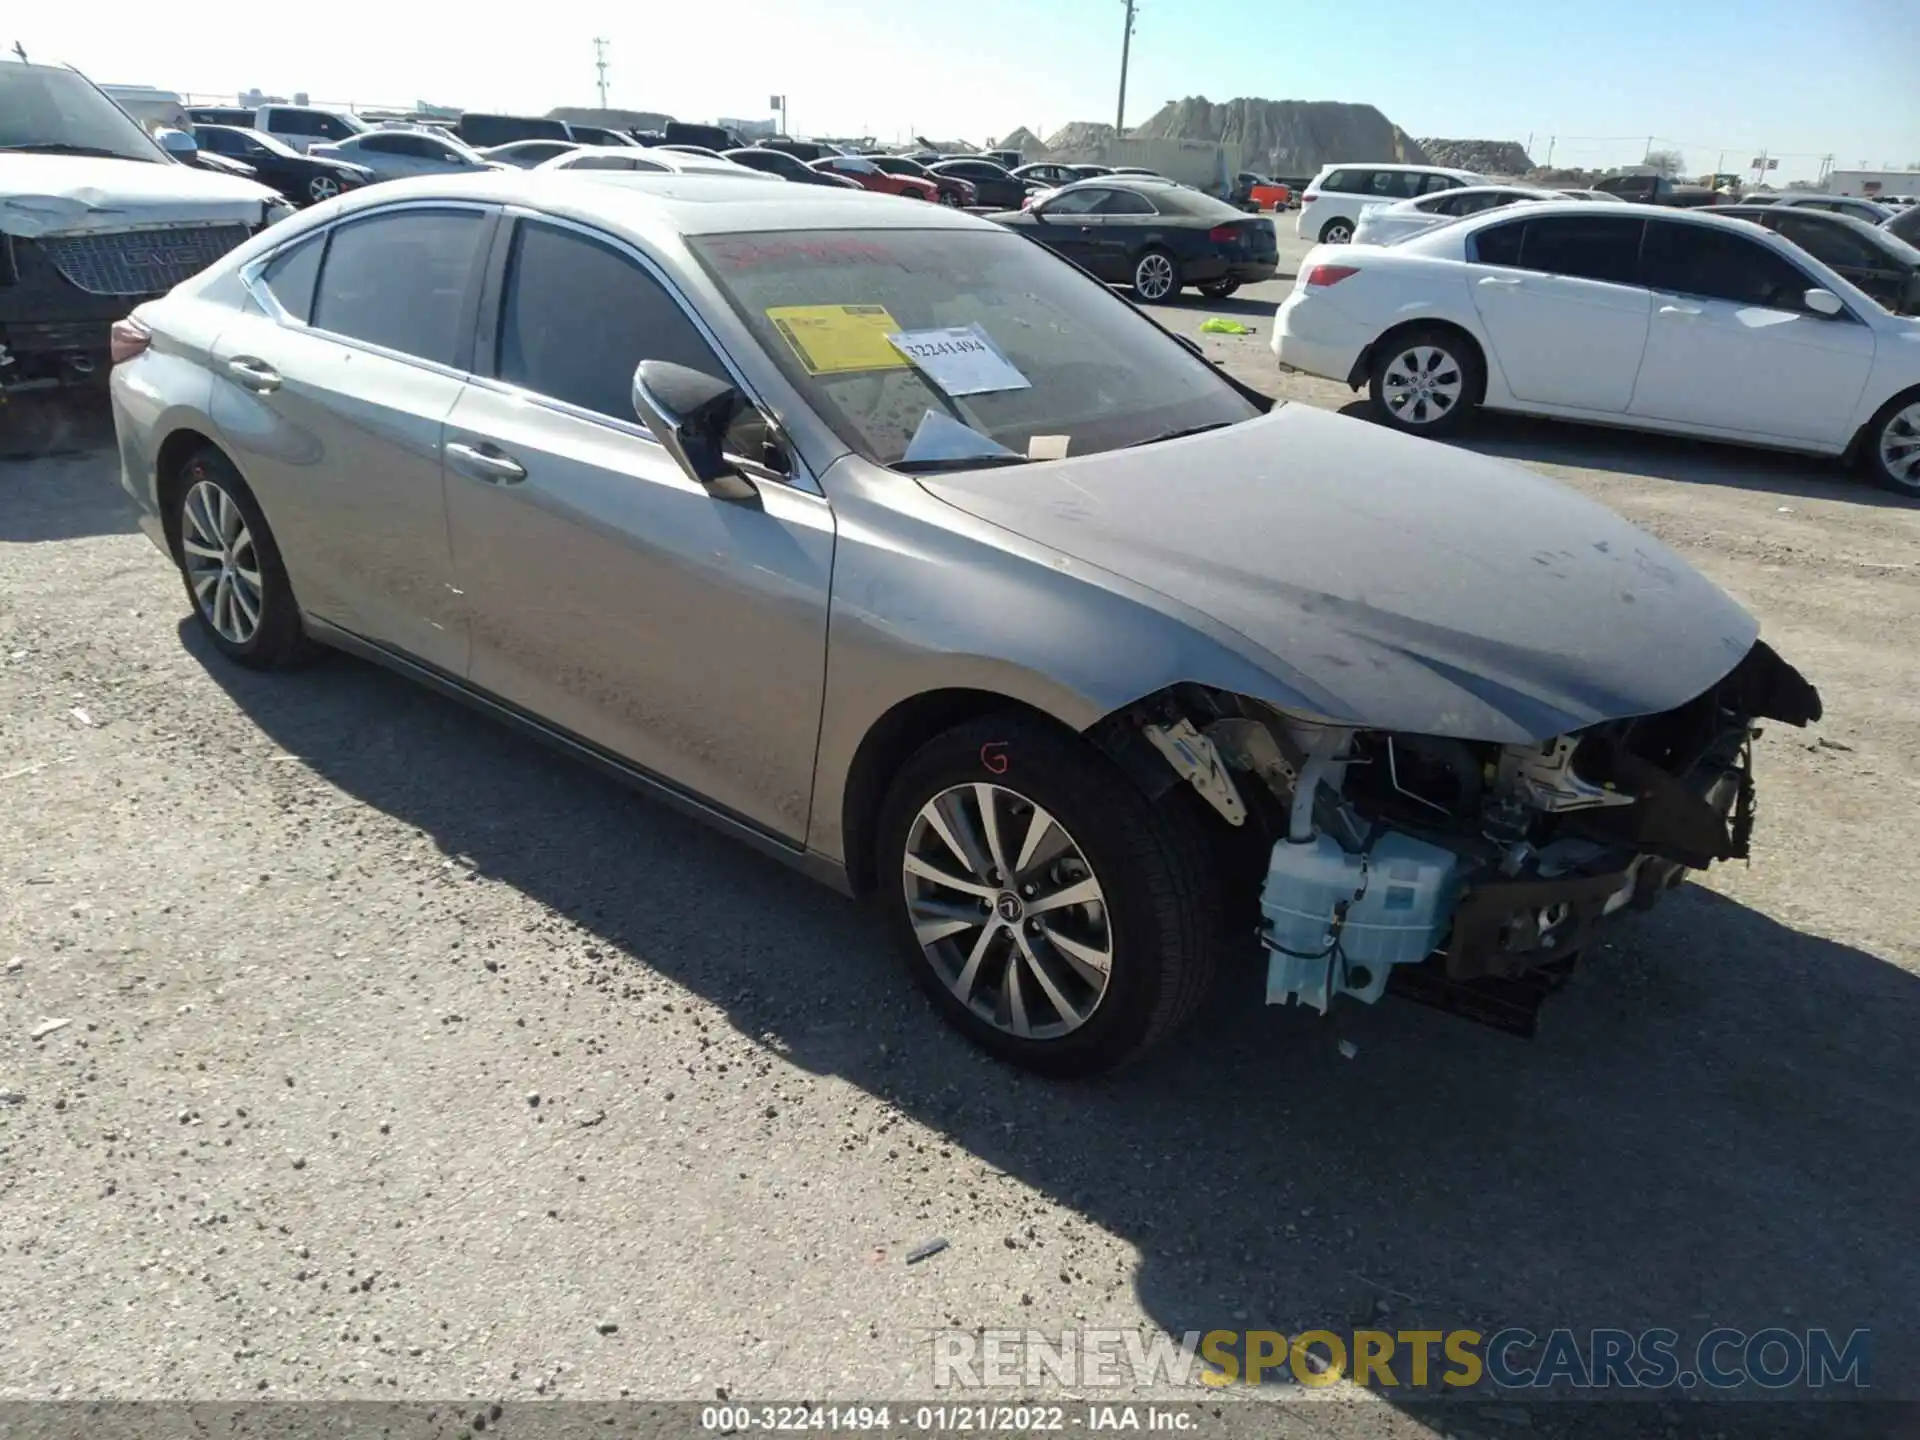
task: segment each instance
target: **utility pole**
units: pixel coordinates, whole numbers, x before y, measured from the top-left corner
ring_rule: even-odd
[[[18,57],[22,64],[28,63],[28,57],[23,45],[20,41],[16,40],[13,46],[13,51]]]
[[[1136,12],[1136,0],[1122,0],[1126,11],[1126,20],[1123,35],[1123,46],[1115,129],[1117,140],[1124,134],[1124,118],[1127,78],[1130,55],[1130,41],[1134,28]]]
[[[1549,142],[1549,146],[1546,159],[1546,168],[1551,169],[1554,151],[1557,141],[1557,136],[1550,136]]]
[[[607,106],[607,83],[606,74],[608,66],[607,55],[608,40],[596,36],[593,41],[596,58],[595,65],[598,73],[597,84],[600,109],[605,110]]]

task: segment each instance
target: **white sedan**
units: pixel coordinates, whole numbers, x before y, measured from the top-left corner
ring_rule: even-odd
[[[1880,485],[1920,499],[1920,320],[1896,316],[1804,251],[1758,226],[1699,212],[1567,201],[1485,212],[1390,245],[1317,246],[1301,263],[1295,288],[1278,310],[1271,348],[1285,365],[1368,389],[1378,418],[1401,430],[1432,435],[1457,426],[1475,406],[1861,459]]]
[[[1508,185],[1477,185],[1446,190],[1410,199],[1363,205],[1352,236],[1352,243],[1389,244],[1455,219],[1524,201],[1546,201],[1568,197],[1551,189]]]
[[[751,179],[785,183],[778,175],[765,173],[723,159],[667,150],[660,147],[579,146],[531,167],[537,171],[568,170],[715,175],[736,179]]]

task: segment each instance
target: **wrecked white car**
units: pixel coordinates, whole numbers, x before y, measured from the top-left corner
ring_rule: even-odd
[[[1608,913],[1655,897],[1686,869],[1745,854],[1754,810],[1748,752],[1756,721],[1816,719],[1818,696],[1759,640],[1754,619],[1677,556],[1606,509],[1522,468],[1248,392],[1079,269],[987,220],[889,197],[703,176],[508,171],[372,187],[280,225],[130,319],[112,387],[125,483],[182,579],[207,643],[234,663],[270,670],[331,644],[477,705],[831,883],[883,899],[909,970],[950,1020],[998,1056],[1060,1074],[1124,1062],[1192,1014],[1220,964],[1266,965],[1269,998],[1322,1007],[1405,991],[1519,1030]],[[808,977],[780,972],[769,983],[805,997]]]
[[[0,392],[80,382],[105,368],[110,355],[109,329],[141,302],[166,292],[294,208],[264,185],[177,163],[104,93],[73,69],[0,59]]]

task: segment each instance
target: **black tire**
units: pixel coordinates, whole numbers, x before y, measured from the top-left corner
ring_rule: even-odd
[[[961,199],[955,192],[944,191],[939,194],[939,202],[947,207],[956,209],[963,208]]]
[[[1319,238],[1321,244],[1346,244],[1351,242],[1354,230],[1353,222],[1342,217],[1334,217],[1323,226]]]
[[[1202,284],[1197,287],[1201,295],[1210,299],[1224,299],[1234,294],[1240,287],[1240,282],[1236,280],[1222,280]]]
[[[1090,745],[1025,716],[1004,715],[968,722],[931,740],[900,769],[883,804],[877,836],[876,874],[902,958],[942,1016],[994,1056],[1037,1072],[1062,1077],[1094,1074],[1124,1064],[1157,1043],[1190,1017],[1210,990],[1222,941],[1221,900],[1207,836],[1177,790],[1157,804]],[[1087,907],[1105,927],[1109,957],[1105,987],[1079,1025],[1051,1038],[1025,1038],[983,1016],[958,996],[920,945],[908,907],[906,861],[917,828],[926,844],[920,810],[950,789],[985,783],[1047,812],[1083,860],[1105,903]],[[1007,1011],[1007,973],[1014,960],[1014,932],[1037,921],[1032,917],[1003,925],[971,991],[977,1002]],[[995,921],[990,909],[966,933],[939,943],[970,948]],[[1014,850],[1022,810],[1003,804],[1009,827],[1002,853]],[[1044,868],[1044,862],[1008,882],[1008,889]],[[950,859],[945,863],[958,873],[967,867]],[[1020,982],[1041,994],[1034,979]]]
[[[1484,396],[1485,369],[1477,347],[1460,332],[1443,327],[1415,326],[1391,333],[1376,343],[1370,369],[1369,396],[1376,419],[1395,429],[1424,436],[1444,435],[1458,428]],[[1412,387],[1393,381],[1412,377]]]
[[[1144,251],[1133,261],[1131,287],[1138,300],[1151,303],[1171,300],[1176,298],[1182,286],[1178,261],[1164,250],[1156,247]]]
[[[1893,398],[1869,422],[1863,433],[1860,452],[1871,478],[1879,487],[1912,499],[1920,499],[1920,388],[1915,388]]]
[[[262,509],[231,461],[218,449],[208,445],[189,457],[173,487],[166,521],[187,596],[202,634],[228,659],[249,669],[264,670],[287,668],[313,659],[322,649],[307,635],[276,543]],[[199,486],[210,485],[230,499],[244,525],[254,563],[250,570],[260,578],[258,621],[241,639],[223,632],[214,617],[214,603],[196,590],[189,549],[196,523],[187,514]],[[235,557],[244,561],[244,548]]]

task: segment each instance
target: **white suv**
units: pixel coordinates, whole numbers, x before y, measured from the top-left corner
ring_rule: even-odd
[[[1296,234],[1301,238],[1320,243],[1345,244],[1351,240],[1361,209],[1368,204],[1391,203],[1458,187],[1487,184],[1485,177],[1469,171],[1430,166],[1384,163],[1324,165],[1302,195]]]

